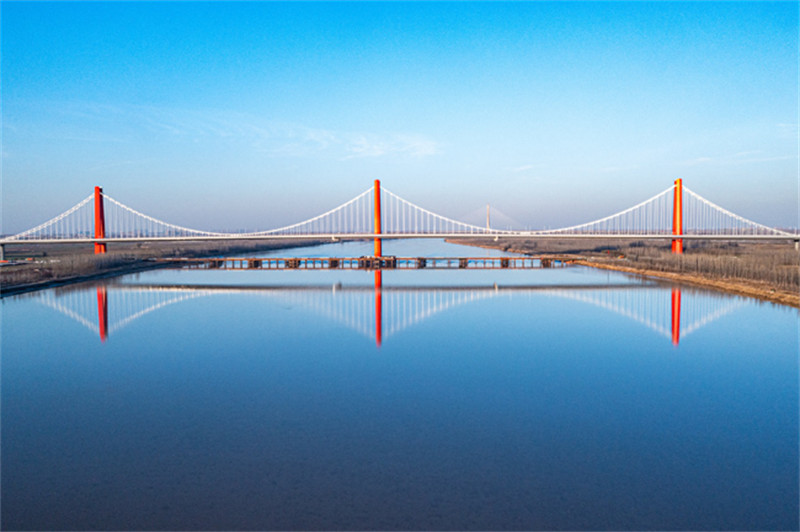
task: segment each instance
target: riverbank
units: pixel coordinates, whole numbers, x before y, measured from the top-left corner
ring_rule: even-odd
[[[633,241],[598,247],[595,242],[567,241],[537,242],[533,241],[507,242],[484,239],[460,240],[456,243],[529,255],[555,254],[574,255],[576,264],[699,286],[789,306],[800,308],[800,255],[787,245],[757,243],[704,245],[696,243],[687,246],[684,255],[672,255],[667,247]],[[164,267],[164,263],[151,260],[156,258],[229,256],[240,253],[253,253],[319,244],[305,240],[293,240],[267,243],[239,241],[226,244],[189,243],[176,247],[172,244],[115,246],[105,255],[94,255],[91,246],[77,250],[72,246],[38,248],[32,244],[15,251],[15,262],[0,267],[0,297]]]
[[[524,254],[568,253],[584,256],[573,263],[595,268],[610,270],[707,288],[758,299],[792,307],[800,308],[800,254],[790,246],[778,244],[748,243],[708,244],[694,243],[686,246],[684,255],[672,255],[668,245],[662,246],[633,241],[598,247],[593,241],[505,242],[486,239],[476,239],[457,243]]]
[[[596,260],[587,259],[585,260],[577,260],[573,263],[596,268],[617,271],[651,278],[655,278],[712,289],[794,307],[800,309],[800,294],[793,292],[776,288],[768,283],[753,280],[733,279],[727,280],[706,278],[696,274],[659,271],[607,262],[600,262]]]
[[[19,247],[0,269],[0,298],[13,295],[65,285],[134,273],[169,266],[163,262],[154,262],[158,258],[182,257],[195,258],[225,256],[242,253],[249,254],[318,244],[318,241],[298,240],[284,240],[276,242],[258,242],[236,241],[224,244],[188,243],[177,246],[170,244],[136,245],[116,245],[105,254],[95,255],[92,247],[75,248],[75,246],[37,246],[33,244]]]
[[[25,293],[83,282],[91,281],[145,271],[167,266],[167,265],[146,260],[138,260],[123,266],[102,268],[95,273],[68,275],[58,275],[46,274],[37,280],[29,282],[0,282],[0,298]],[[33,271],[32,276],[41,275],[41,269],[30,267]],[[0,270],[0,281],[6,276],[7,272]]]

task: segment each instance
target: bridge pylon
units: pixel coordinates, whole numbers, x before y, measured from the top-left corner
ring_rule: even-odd
[[[683,216],[682,188],[682,178],[675,179],[674,188],[673,211],[673,235],[683,235],[683,227],[682,220]],[[672,239],[672,254],[683,254],[683,239]]]
[[[95,186],[94,193],[94,234],[95,238],[105,238],[105,216],[103,202],[103,196],[102,187],[98,186]],[[95,254],[102,254],[106,253],[106,244],[95,242],[94,247]]]
[[[374,182],[374,232],[376,235],[381,234],[381,213],[380,190],[380,180],[376,179]],[[377,258],[382,256],[382,240],[376,237],[374,240],[374,254]]]

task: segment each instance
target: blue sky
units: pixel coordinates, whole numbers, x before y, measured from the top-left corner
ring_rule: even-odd
[[[50,218],[88,195],[96,184],[125,204],[171,222],[206,229],[265,229],[304,219],[351,199],[378,178],[391,191],[441,214],[479,222],[486,203],[531,229],[582,223],[623,209],[666,189],[678,176],[695,191],[741,215],[776,227],[798,225],[798,2],[729,2],[386,3],[2,2],[1,8],[2,144],[2,232],[17,232]]]

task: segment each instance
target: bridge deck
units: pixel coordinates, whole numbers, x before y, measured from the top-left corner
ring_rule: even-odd
[[[194,269],[257,270],[313,270],[344,269],[348,270],[411,269],[535,269],[557,267],[563,267],[573,262],[575,257],[560,256],[522,257],[406,257],[384,256],[382,257],[327,257],[211,258],[158,259],[157,261],[170,264],[175,267]]]

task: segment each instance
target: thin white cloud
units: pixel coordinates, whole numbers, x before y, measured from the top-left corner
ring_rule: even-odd
[[[711,157],[697,157],[680,163],[681,166],[689,166],[687,167],[695,166],[712,163],[716,160]]]
[[[614,173],[631,171],[635,170],[639,170],[641,167],[638,165],[630,165],[626,166],[610,166],[599,169],[601,173]]]
[[[789,139],[796,140],[798,133],[798,124],[794,123],[777,123],[776,125],[778,132],[778,138],[783,139]]]
[[[359,134],[353,135],[345,134],[342,138],[347,153],[343,158],[344,160],[357,158],[372,157],[379,157],[389,155],[403,155],[415,157],[430,156],[439,152],[438,144],[433,141],[422,137],[409,135],[369,136]]]
[[[361,136],[352,139],[347,143],[346,150],[349,153],[343,159],[348,159],[362,157],[376,157],[384,155],[387,151],[387,147],[385,143],[380,141],[366,139],[368,138]]]
[[[422,134],[339,131],[313,127],[302,124],[282,122],[234,111],[206,110],[201,111],[148,106],[114,106],[87,104],[71,104],[65,114],[70,114],[78,129],[101,132],[137,141],[143,137],[156,142],[220,142],[242,145],[274,157],[327,157],[342,160],[388,156],[401,157],[421,157],[434,155],[440,152],[440,144]],[[68,133],[59,136],[65,139]]]
[[[528,172],[528,171],[542,168],[546,165],[543,163],[536,163],[534,164],[528,164],[515,167],[511,167],[507,169],[509,171],[513,173],[519,173]]]
[[[752,163],[769,162],[787,160],[792,160],[797,159],[797,155],[785,155],[781,156],[765,157],[745,159],[739,162],[746,163]]]
[[[735,158],[739,158],[756,155],[763,153],[763,151],[761,150],[752,150],[748,151],[743,151],[732,155],[731,157]]]
[[[91,167],[86,170],[88,172],[100,170],[107,170],[112,168],[116,168],[128,166],[132,166],[141,165],[153,161],[153,159],[142,159],[140,160],[127,160],[115,162],[111,162],[105,163]]]
[[[747,152],[741,152],[729,156],[713,157],[708,156],[700,157],[681,162],[680,165],[689,167],[703,165],[730,166],[749,164],[753,164],[797,159],[797,155],[783,155],[755,157],[752,156],[763,152],[760,151],[751,151]]]

